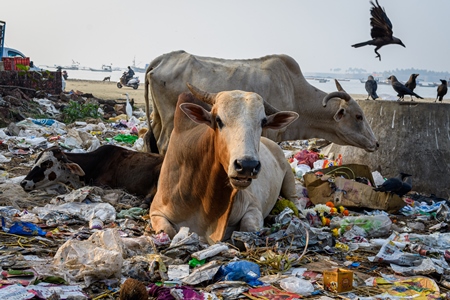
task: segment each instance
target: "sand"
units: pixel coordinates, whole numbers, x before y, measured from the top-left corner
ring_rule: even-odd
[[[105,82],[93,80],[82,80],[70,79],[66,81],[66,92],[72,90],[77,90],[81,91],[85,93],[92,93],[96,97],[101,99],[110,100],[125,100],[126,96],[123,94],[128,92],[130,99],[133,98],[135,102],[135,106],[140,108],[144,108],[145,104],[144,91],[144,83],[141,83],[137,91],[129,87],[117,88],[116,82]],[[366,99],[367,95],[361,94],[350,94],[356,100],[362,100]],[[434,102],[434,99],[427,98],[422,100],[418,99],[415,99],[416,102]],[[409,96],[405,96],[405,102],[409,102]]]
[[[65,91],[76,90],[86,93],[91,93],[97,98],[107,100],[126,100],[125,92],[129,94],[130,99],[133,98],[135,102],[135,106],[140,107],[144,107],[145,103],[144,94],[144,85],[142,82],[137,90],[130,87],[122,87],[121,89],[117,88],[116,82],[107,82],[92,80],[84,80],[68,79],[66,82],[66,87]]]

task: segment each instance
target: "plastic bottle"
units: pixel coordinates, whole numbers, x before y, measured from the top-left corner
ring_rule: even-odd
[[[349,216],[342,218],[336,217],[331,220],[330,227],[331,229],[338,228],[340,234],[342,234],[349,230],[354,226],[357,226],[363,228],[367,235],[367,237],[378,237],[383,236],[388,234],[391,228],[392,222],[388,216],[382,215],[362,215],[360,216]]]
[[[54,124],[56,121],[52,119],[32,119],[32,121],[34,124],[50,126]]]
[[[94,218],[90,220],[89,224],[89,228],[92,229],[99,229],[99,230],[103,229],[103,225],[104,225],[102,221],[101,220],[97,218]]]

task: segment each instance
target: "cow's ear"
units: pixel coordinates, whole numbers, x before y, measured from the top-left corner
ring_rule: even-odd
[[[267,122],[264,126],[264,128],[275,129],[281,129],[287,126],[296,120],[299,116],[297,113],[288,111],[282,111],[271,115],[267,117]]]
[[[190,119],[199,124],[205,124],[211,127],[213,126],[212,124],[211,117],[211,113],[206,110],[202,107],[196,104],[190,103],[182,103],[181,105],[180,103],[180,108]]]
[[[345,115],[346,112],[344,108],[340,108],[336,113],[334,116],[334,120],[337,122],[341,121],[341,120]]]
[[[84,176],[85,174],[85,173],[82,169],[78,164],[74,163],[70,162],[72,163],[66,163],[65,165],[71,172],[72,173],[79,176]]]

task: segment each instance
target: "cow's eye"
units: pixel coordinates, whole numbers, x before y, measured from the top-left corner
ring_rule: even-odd
[[[364,120],[363,119],[363,116],[361,115],[356,115],[356,119],[360,121]]]
[[[50,166],[51,161],[44,161],[41,165],[42,168],[49,168]]]
[[[221,118],[217,116],[216,118],[216,122],[219,128],[222,129],[224,125],[221,119],[219,119]]]
[[[265,117],[264,119],[262,119],[261,123],[261,127],[265,127],[266,126],[268,121],[267,120]]]

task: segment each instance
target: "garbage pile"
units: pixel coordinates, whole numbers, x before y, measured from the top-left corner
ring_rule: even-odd
[[[333,298],[356,299],[445,299],[450,297],[450,234],[448,224],[450,220],[449,200],[411,191],[402,197],[372,190],[384,182],[383,176],[362,166],[346,164],[346,157],[326,157],[320,153],[323,140],[294,141],[281,144],[296,176],[298,199],[293,203],[281,197],[260,232],[234,232],[230,240],[210,245],[187,227],[182,227],[174,238],[151,230],[147,209],[140,207],[142,200],[124,190],[93,186],[74,188],[61,184],[60,188],[26,193],[20,185],[42,150],[57,145],[69,152],[90,152],[108,143],[139,151],[143,148],[142,134],[147,126],[143,111],[134,109],[132,117],[127,116],[122,103],[108,108],[80,92],[58,96],[58,101],[45,98],[20,99],[36,106],[42,117],[25,116],[0,129],[0,215],[1,219],[0,244],[0,299],[264,299]],[[65,123],[62,111],[66,97],[78,101],[83,107],[87,103],[100,104],[99,118]]]

